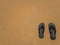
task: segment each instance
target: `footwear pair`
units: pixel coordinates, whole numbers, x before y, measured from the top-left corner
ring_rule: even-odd
[[[52,23],[48,24],[48,25],[50,36],[51,39],[54,40],[56,39],[56,28],[54,23]],[[39,37],[42,38],[44,37],[45,25],[46,24],[42,23],[41,24],[40,23],[38,27],[39,29]]]

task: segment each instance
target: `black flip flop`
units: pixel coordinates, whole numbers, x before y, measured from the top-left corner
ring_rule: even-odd
[[[53,40],[57,39],[56,38],[56,28],[54,23],[51,23],[47,26],[49,26],[50,38]]]
[[[45,37],[44,36],[45,24],[44,23],[40,23],[38,27],[39,31],[39,37],[41,38]]]

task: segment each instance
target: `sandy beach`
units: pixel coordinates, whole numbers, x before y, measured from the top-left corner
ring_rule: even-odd
[[[0,0],[0,45],[60,45],[60,0]],[[56,36],[56,40],[54,40],[54,41],[50,39],[49,29],[48,28],[48,24],[51,23],[51,22],[55,24],[56,25],[56,29],[57,33]],[[45,23],[45,29],[44,38],[42,39],[39,38],[38,33],[38,26],[41,22],[42,24],[42,22]]]

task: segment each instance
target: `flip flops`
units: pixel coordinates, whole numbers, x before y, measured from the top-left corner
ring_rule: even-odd
[[[41,38],[45,37],[44,36],[45,24],[44,23],[40,23],[38,27],[39,31],[39,37]]]
[[[56,27],[54,23],[49,23],[48,25],[50,36],[51,39],[54,40],[56,39]],[[39,31],[39,38],[43,38],[44,37],[45,25],[44,23],[40,23],[38,27]]]
[[[54,40],[56,39],[56,27],[54,23],[51,23],[47,26],[49,26],[49,30],[50,36],[51,39]]]

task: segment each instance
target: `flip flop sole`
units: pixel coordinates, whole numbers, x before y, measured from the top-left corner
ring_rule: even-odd
[[[44,32],[45,28],[44,30],[45,24],[44,23],[40,23],[38,27],[39,31],[39,37],[42,38],[44,37]]]
[[[57,39],[56,38],[56,27],[54,23],[50,23],[49,26],[50,38],[53,40]]]

